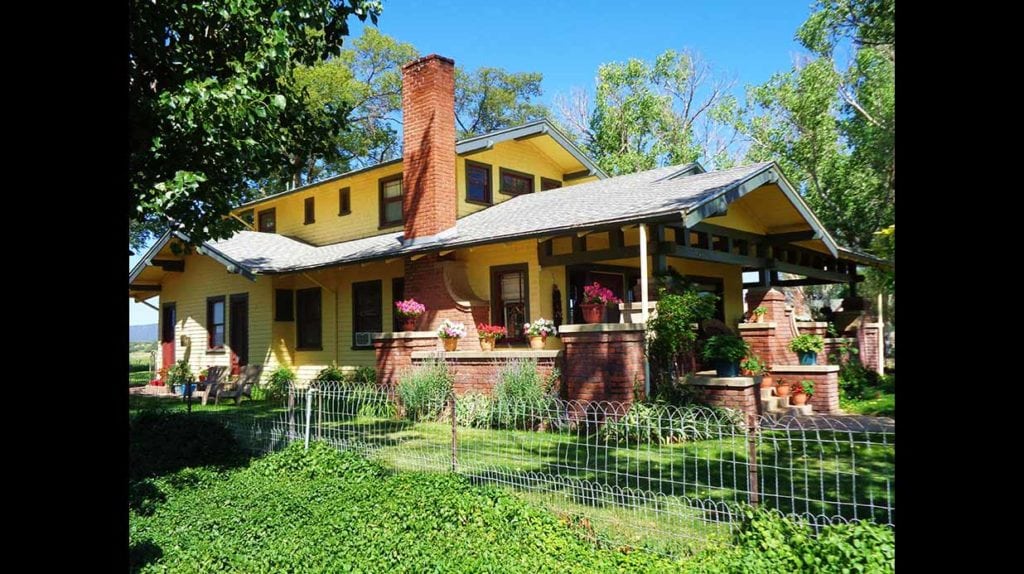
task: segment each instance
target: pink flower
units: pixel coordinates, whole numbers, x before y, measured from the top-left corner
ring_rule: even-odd
[[[621,302],[610,289],[603,287],[600,283],[596,282],[591,285],[584,286],[584,291],[583,304],[597,304],[604,305],[610,303],[617,303]]]
[[[413,299],[401,301],[395,302],[396,312],[399,318],[406,319],[414,319],[423,314],[426,310],[426,306]]]

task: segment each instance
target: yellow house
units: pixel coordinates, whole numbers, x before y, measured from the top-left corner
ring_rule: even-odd
[[[129,296],[141,301],[159,294],[163,365],[188,356],[193,369],[216,365],[262,364],[264,377],[279,365],[292,366],[302,382],[332,363],[348,368],[382,365],[380,341],[398,329],[393,302],[412,297],[428,306],[417,327],[425,338],[446,318],[464,322],[470,333],[458,346],[469,357],[478,350],[474,327],[479,323],[506,325],[511,335],[505,351],[529,354],[521,324],[544,316],[564,327],[584,322],[578,306],[584,285],[599,282],[620,298],[641,306],[655,295],[647,290],[647,276],[671,267],[721,296],[720,319],[733,326],[743,320],[743,271],[759,271],[759,286],[858,281],[857,264],[877,264],[877,259],[838,246],[773,162],[707,173],[697,164],[667,167],[611,178],[545,120],[460,141],[455,138],[453,61],[433,54],[403,68],[404,157],[241,205],[233,213],[252,222],[252,228],[227,239],[204,244],[189,255],[176,255],[171,244],[188,239],[173,231],[164,235],[129,274]],[[564,341],[551,336],[538,356],[558,358]],[[635,317],[627,310],[617,316],[613,307],[603,321],[627,325]],[[806,279],[779,281],[778,272],[796,274]]]

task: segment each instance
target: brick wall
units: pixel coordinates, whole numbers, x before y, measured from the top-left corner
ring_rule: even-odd
[[[879,373],[883,373],[884,362],[881,349],[879,349],[879,331],[881,327],[881,323],[870,323],[864,322],[857,333],[857,343],[860,351],[859,356],[861,361],[864,366]]]
[[[700,401],[709,406],[728,408],[739,410],[747,414],[759,415],[762,410],[758,386],[752,383],[750,386],[742,387],[706,385],[693,385],[697,390],[697,396]]]
[[[455,226],[457,210],[455,137],[454,94],[454,61],[434,54],[414,61],[402,67],[403,145],[403,200],[404,236],[406,240],[418,237],[431,236]]]
[[[561,331],[560,335],[564,348],[564,363],[563,378],[569,400],[590,401],[619,401],[627,404],[632,403],[634,380],[642,390],[645,381],[644,362],[644,331],[642,326],[615,325],[573,325],[574,332]]]
[[[810,399],[814,414],[840,414],[838,380],[838,366],[829,366],[803,367],[796,365],[773,367],[772,374],[776,383],[784,381],[792,385],[803,380],[812,380],[815,384],[814,394]]]
[[[460,396],[469,392],[491,394],[499,379],[499,373],[509,359],[504,356],[497,358],[483,358],[474,353],[467,357],[461,356],[457,353],[439,353],[435,356],[444,358],[454,376],[454,389],[456,394]],[[537,370],[542,381],[547,379],[558,365],[561,360],[561,356],[532,357],[527,351],[517,354],[537,361]],[[427,357],[416,357],[411,360],[413,365],[419,365],[431,359]],[[558,352],[552,352],[548,355],[553,355]]]
[[[413,366],[411,356],[414,351],[432,351],[438,348],[438,339],[434,332],[406,332],[398,334],[389,334],[383,338],[375,338],[373,342],[376,360],[377,385],[386,388],[393,388],[403,372],[410,370]]]

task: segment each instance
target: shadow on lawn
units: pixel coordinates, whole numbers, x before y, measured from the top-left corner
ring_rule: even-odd
[[[163,555],[162,549],[148,540],[146,540],[129,546],[129,558],[130,574],[136,574],[139,572],[147,565],[158,561]]]

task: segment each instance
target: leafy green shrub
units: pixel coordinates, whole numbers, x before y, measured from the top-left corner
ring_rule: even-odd
[[[438,360],[431,360],[405,374],[400,378],[397,388],[398,395],[405,410],[405,414],[410,420],[431,419],[435,418],[442,412],[445,405],[445,400],[451,392],[454,379],[445,362]]]
[[[377,381],[375,368],[366,366],[361,366],[356,368],[356,370],[348,375],[348,381],[354,385],[368,387],[376,387],[376,381]]]
[[[150,368],[148,363],[129,363],[129,373],[142,372],[149,372]]]
[[[174,413],[158,410],[144,410],[130,420],[130,427],[129,476],[133,480],[177,470],[185,467],[208,466],[231,466],[246,460],[236,439],[223,422],[210,418],[187,413]]]
[[[674,408],[664,404],[635,402],[630,407],[626,414],[618,419],[610,418],[598,429],[598,438],[609,444],[677,443],[712,439],[723,434],[728,435],[743,428],[743,415],[738,412],[699,406],[678,407]]]
[[[475,428],[486,428],[490,426],[495,416],[493,399],[487,395],[479,393],[468,393],[456,399],[455,407],[456,421],[459,426]]]
[[[333,364],[321,370],[314,379],[314,383],[340,383],[346,381],[347,377],[346,373],[336,364]]]
[[[813,572],[830,573],[863,572],[882,573],[895,571],[895,542],[894,531],[888,527],[869,522],[861,522],[825,526],[817,536],[803,521],[783,517],[773,511],[744,508],[744,523],[736,534],[733,547],[710,549],[689,561],[687,571],[712,574],[741,572],[755,574],[766,574],[778,572]]]
[[[876,372],[864,366],[859,359],[851,357],[848,361],[840,365],[839,376],[839,386],[842,399],[869,399],[878,398],[887,386],[885,379]]]
[[[340,452],[314,441],[306,453],[300,443],[252,462],[250,466],[198,481],[200,473],[183,473],[151,482],[150,511],[130,510],[129,535],[131,570],[137,572],[243,572],[257,574],[283,572],[553,572],[678,572],[678,564],[646,552],[623,552],[597,546],[586,538],[582,527],[572,527],[548,512],[498,488],[474,486],[467,477],[415,472],[392,474],[350,452]],[[174,487],[178,479],[196,486]]]
[[[287,394],[289,386],[295,382],[296,376],[294,372],[287,366],[281,365],[269,375],[267,383],[264,388],[265,394],[265,398],[271,400],[282,400]]]
[[[674,294],[664,290],[660,291],[655,315],[648,322],[646,351],[649,359],[656,371],[673,374],[682,373],[692,366],[698,333],[694,326],[709,318],[714,316],[717,297],[700,294],[696,289],[687,288],[680,294]]]
[[[733,335],[716,335],[709,338],[705,343],[702,351],[702,355],[705,360],[712,361],[722,361],[736,363],[745,357],[750,353],[750,349],[745,340],[740,337]]]
[[[498,374],[499,379],[494,390],[494,408],[495,422],[499,427],[510,428],[533,429],[550,413],[553,406],[553,397],[548,394],[551,389],[549,381],[543,380],[537,370],[537,361],[532,359],[510,359],[502,367]]]

